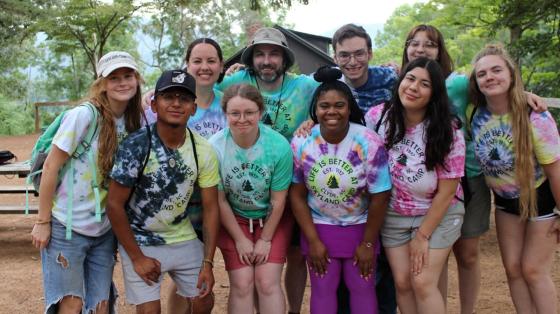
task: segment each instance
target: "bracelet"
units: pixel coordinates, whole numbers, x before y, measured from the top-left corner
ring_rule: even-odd
[[[363,243],[366,247],[367,248],[371,248],[373,247],[373,243],[371,242],[366,241],[362,241],[362,245]]]
[[[52,221],[51,220],[50,218],[46,220],[42,220],[40,219],[36,220],[35,224],[37,225],[44,224],[48,224]]]
[[[421,236],[423,238],[428,241],[430,240],[431,236],[429,236],[425,234],[421,231],[419,227],[417,228],[416,229],[416,234]]]
[[[272,241],[270,240],[265,240],[264,238],[260,237],[259,239],[265,242],[269,243]]]
[[[203,259],[202,264],[203,265],[205,264],[203,263],[208,263],[213,269],[214,265],[214,264],[212,260],[208,259]]]

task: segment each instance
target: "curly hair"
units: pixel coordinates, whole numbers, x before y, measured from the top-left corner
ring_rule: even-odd
[[[427,169],[431,171],[437,166],[444,166],[444,161],[446,157],[450,152],[453,143],[454,127],[460,127],[460,120],[451,113],[450,108],[450,102],[447,95],[445,80],[441,68],[437,62],[424,57],[421,57],[407,64],[401,73],[393,91],[392,101],[385,104],[384,110],[387,116],[386,124],[388,124],[386,138],[386,148],[389,149],[403,140],[406,132],[405,119],[406,115],[406,111],[400,99],[398,90],[407,73],[418,67],[426,69],[431,80],[432,92],[426,108],[427,108],[424,118],[425,127],[424,136],[426,143],[426,149],[425,164]]]
[[[534,149],[532,141],[531,123],[529,117],[529,108],[525,94],[522,80],[519,71],[510,55],[506,51],[501,44],[491,44],[482,49],[475,57],[473,61],[473,70],[470,76],[469,89],[469,97],[471,102],[476,106],[487,106],[487,100],[484,94],[480,90],[476,80],[476,66],[478,61],[484,57],[489,56],[498,56],[503,60],[509,70],[511,78],[511,85],[508,92],[509,106],[509,111],[511,115],[511,119],[515,162],[514,166],[516,182],[519,186],[520,193],[519,200],[519,210],[522,218],[534,217],[537,213],[537,199],[534,175]]]

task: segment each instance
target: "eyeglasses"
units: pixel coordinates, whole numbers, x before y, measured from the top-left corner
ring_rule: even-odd
[[[350,62],[351,58],[354,57],[356,61],[361,62],[366,61],[368,58],[368,52],[363,49],[352,52],[348,52],[342,51],[338,53],[337,54],[337,58],[340,63],[344,64]]]
[[[232,121],[237,121],[241,119],[241,117],[243,117],[247,120],[253,120],[257,115],[260,111],[258,110],[253,110],[255,111],[235,112],[237,111],[232,112],[228,112],[226,113]]]
[[[194,103],[194,99],[192,95],[183,93],[173,93],[169,92],[167,93],[162,93],[158,95],[162,99],[164,103],[169,104],[170,104],[174,103],[177,98],[178,100],[180,105],[185,105],[190,103]]]
[[[421,45],[423,48],[432,49],[436,49],[438,48],[438,44],[430,40],[422,42],[417,40],[411,39],[406,42],[407,46],[408,47],[417,48]]]

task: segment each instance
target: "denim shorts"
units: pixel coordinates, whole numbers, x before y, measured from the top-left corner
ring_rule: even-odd
[[[137,305],[160,299],[160,292],[163,275],[167,272],[175,283],[177,287],[177,294],[184,297],[194,297],[199,295],[199,289],[196,287],[204,254],[203,253],[203,245],[201,241],[196,238],[195,239],[177,243],[165,245],[151,246],[139,246],[145,256],[151,257],[157,259],[161,265],[161,275],[158,281],[150,286],[144,282],[142,278],[135,272],[132,262],[123,247],[119,245],[124,278],[127,302],[131,304]]]
[[[85,236],[72,231],[71,240],[67,240],[65,234],[67,228],[54,218],[51,225],[51,238],[47,247],[41,251],[45,301],[45,313],[57,313],[57,305],[64,296],[73,296],[81,298],[84,306],[83,310],[86,314],[95,309],[98,303],[108,300],[113,308],[115,292],[112,282],[113,269],[115,264],[116,240],[111,230],[98,237]]]

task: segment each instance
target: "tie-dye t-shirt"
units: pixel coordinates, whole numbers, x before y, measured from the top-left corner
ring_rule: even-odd
[[[101,183],[99,187],[101,206],[101,221],[97,222],[95,218],[96,203],[92,183],[95,175],[99,184],[103,181],[97,165],[95,174],[91,168],[87,152],[79,158],[74,160],[74,171],[65,171],[56,190],[53,201],[52,216],[66,226],[68,203],[71,188],[69,182],[73,181],[72,223],[71,227],[73,231],[87,236],[99,236],[107,232],[110,228],[110,223],[105,213],[105,206],[107,191]],[[67,154],[71,156],[87,134],[89,126],[93,118],[91,110],[86,106],[78,106],[65,114],[52,143]],[[117,129],[117,136],[119,140],[127,136],[123,117],[115,120]],[[98,159],[98,143],[99,129],[92,141],[90,149],[93,153],[94,161]],[[67,164],[71,161],[68,158]]]
[[[414,216],[425,215],[432,204],[432,200],[436,193],[439,179],[452,179],[461,178],[464,173],[465,151],[465,143],[461,129],[455,129],[452,147],[450,152],[444,161],[444,167],[438,165],[434,170],[428,171],[425,165],[425,153],[426,143],[424,122],[414,127],[407,129],[403,139],[389,150],[389,164],[393,186],[390,207],[403,216]],[[381,116],[383,106],[379,105],[371,109],[365,117],[368,128],[374,129]],[[385,123],[381,123],[378,132],[385,143],[386,127]],[[457,197],[462,199],[463,195],[460,183],[456,192]],[[455,204],[458,200],[454,198],[451,205]]]
[[[346,137],[339,144],[330,144],[321,137],[319,124],[313,127],[309,136],[305,137],[294,137],[291,143],[294,157],[294,170],[293,183],[305,183],[308,192],[307,200],[315,224],[342,225],[348,225],[361,224],[367,221],[369,194],[382,192],[392,189],[387,161],[387,154],[383,146],[382,140],[372,131],[360,125],[351,123]]]
[[[292,155],[289,143],[282,135],[263,124],[259,124],[259,137],[254,145],[247,149],[240,148],[234,141],[229,128],[224,129],[211,138],[210,142],[216,151],[219,160],[221,181],[219,189],[224,191],[231,207],[235,214],[246,218],[255,219],[267,217],[270,210],[270,191],[280,191],[288,189],[291,182],[292,170]]]
[[[201,188],[216,186],[219,182],[218,165],[214,151],[204,138],[193,132],[198,159],[198,173],[195,162],[190,137],[187,130],[185,143],[178,149],[170,149],[164,146],[157,133],[157,128],[155,124],[151,126],[151,148],[148,162],[140,179],[136,182],[142,166],[148,153],[148,139],[146,127],[132,134],[120,145],[110,177],[114,180],[127,187],[132,187],[136,184],[131,200],[126,206],[126,212],[137,243],[142,246],[147,246],[177,243],[197,238],[187,214],[186,207],[193,190],[195,179]]]
[[[479,106],[474,115],[472,123],[472,130],[474,139],[476,156],[479,160],[488,185],[499,195],[504,198],[511,199],[519,197],[519,189],[515,179],[513,141],[510,114],[498,115],[491,114],[486,107]],[[535,158],[535,180],[537,188],[546,178],[543,170],[540,165],[553,163],[560,158],[560,141],[557,127],[554,120],[549,112],[537,113],[531,111],[530,118],[532,129],[532,139]]]
[[[309,115],[309,109],[314,91],[319,84],[313,79],[304,75],[298,75],[287,73],[284,76],[283,86],[277,90],[272,92],[261,90],[260,91],[264,99],[265,107],[265,111],[262,117],[262,122],[273,127],[272,128],[282,134],[289,141],[300,124],[307,120]],[[222,82],[216,87],[222,91],[233,85],[243,83],[257,86],[255,76],[250,74],[245,70],[241,70],[231,75],[226,76]]]
[[[214,93],[214,98],[209,107],[205,109],[198,106],[194,116],[190,117],[187,124],[190,129],[206,139],[208,139],[215,134],[227,126],[225,114],[223,112],[221,106],[222,92],[216,90]]]

